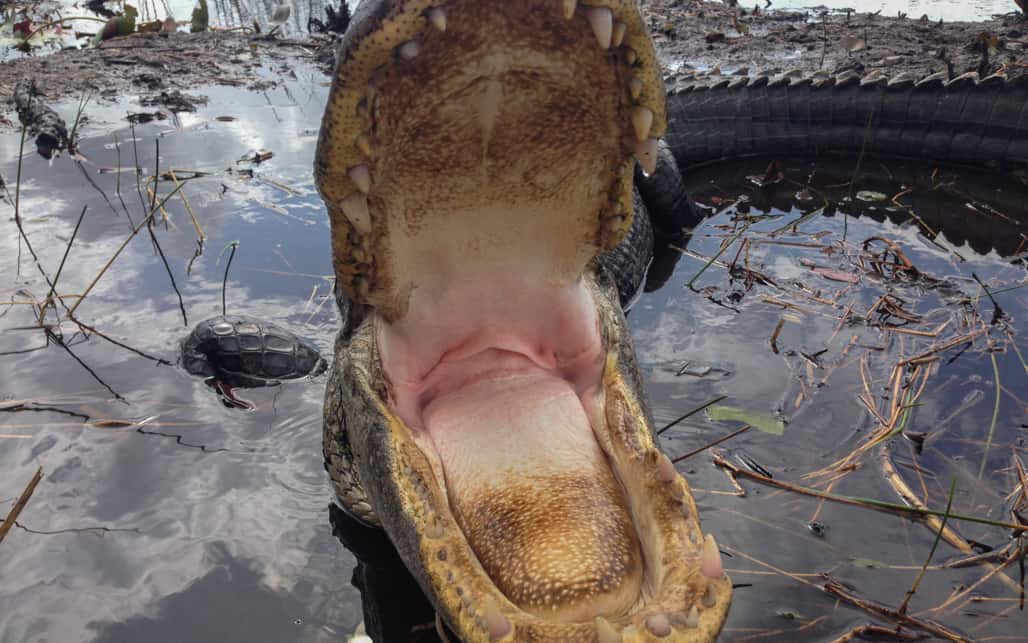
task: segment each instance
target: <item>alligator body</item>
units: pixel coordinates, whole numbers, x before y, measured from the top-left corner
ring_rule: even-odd
[[[775,76],[702,78],[682,83],[668,95],[669,126],[666,140],[680,167],[751,155],[811,157],[826,154],[922,159],[951,164],[985,165],[995,168],[1028,166],[1028,76],[1008,77],[996,74],[982,79],[974,71],[949,80],[944,72],[921,78],[905,74],[889,78],[878,72],[861,77],[852,71],[837,75],[788,73]]]

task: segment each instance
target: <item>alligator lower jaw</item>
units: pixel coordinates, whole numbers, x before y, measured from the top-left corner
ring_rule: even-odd
[[[502,434],[482,427],[486,440],[468,445],[473,436],[460,436],[475,473],[495,464],[497,480],[506,491],[503,500],[461,504],[461,485],[484,488],[454,473],[455,450],[440,443],[453,425],[429,420],[417,428],[401,418],[394,399],[378,400],[379,412],[388,419],[387,447],[373,456],[387,460],[390,479],[377,482],[391,497],[376,503],[396,507],[405,525],[386,525],[393,539],[412,543],[417,559],[406,561],[446,621],[465,640],[612,641],[713,641],[724,620],[732,592],[712,536],[703,537],[688,485],[654,443],[639,400],[620,358],[623,327],[602,313],[616,302],[596,302],[606,348],[595,387],[566,386],[565,390],[581,389],[582,412],[588,417],[588,443],[577,446],[600,454],[601,467],[581,467],[578,475],[546,467],[565,456],[551,457],[545,446],[515,444],[535,438],[522,424],[501,430],[526,431],[504,444]],[[615,556],[622,550],[610,544],[619,539],[603,529],[618,520],[606,517],[621,499],[627,518],[627,542],[636,547],[639,555],[624,566],[611,565],[610,578],[598,580],[589,561],[609,556],[601,541],[592,549],[576,521],[600,532]],[[444,402],[460,408],[451,398],[464,396],[473,405],[481,387],[488,388],[497,408],[509,408],[501,390],[526,395],[517,382],[539,382],[529,368],[515,374],[495,375],[443,395]],[[516,466],[517,459],[534,454],[542,464],[534,473]],[[589,273],[583,283],[590,298],[606,297]],[[381,349],[389,324],[379,317],[376,336]],[[553,451],[559,451],[568,436],[552,434]],[[483,545],[483,529],[501,532]],[[572,440],[582,440],[574,428],[553,427],[573,433]],[[381,352],[386,371],[388,349]],[[526,570],[526,558],[538,566]],[[430,402],[423,418],[432,415]],[[531,582],[531,591],[519,591]]]

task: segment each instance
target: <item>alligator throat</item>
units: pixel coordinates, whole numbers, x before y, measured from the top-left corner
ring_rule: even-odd
[[[622,488],[598,444],[593,423],[603,424],[601,382],[604,359],[594,304],[582,285],[556,290],[523,282],[506,288],[468,293],[457,290],[430,306],[412,305],[403,321],[378,326],[383,365],[392,386],[392,404],[408,427],[422,434],[421,443],[437,457],[450,507],[483,567],[502,592],[523,610],[559,620],[584,620],[598,615],[623,614],[638,600],[643,569],[641,551]],[[419,318],[428,313],[433,321]]]

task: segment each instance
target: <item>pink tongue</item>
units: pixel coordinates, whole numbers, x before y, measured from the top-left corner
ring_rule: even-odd
[[[581,401],[569,382],[540,367],[529,367],[480,379],[434,399],[424,410],[424,425],[432,439],[444,469],[451,508],[482,565],[498,588],[513,602],[529,612],[567,621],[626,612],[638,597],[642,571],[640,548],[622,491],[597,444]]]

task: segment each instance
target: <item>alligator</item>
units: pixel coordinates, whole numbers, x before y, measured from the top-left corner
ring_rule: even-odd
[[[612,0],[585,5],[572,0],[435,0],[370,0],[360,4],[343,36],[316,153],[315,178],[330,217],[336,282],[349,303],[328,380],[324,412],[325,456],[339,499],[348,512],[383,529],[451,632],[466,641],[713,640],[726,618],[732,590],[714,538],[702,532],[689,486],[656,442],[617,286],[596,258],[619,245],[635,219],[634,165],[654,173],[666,125],[665,92],[655,51],[635,2]]]
[[[750,155],[814,157],[832,153],[854,158],[862,154],[869,157],[911,158],[949,164],[985,166],[998,169],[1028,167],[1028,74],[995,73],[982,78],[975,70],[952,78],[944,71],[919,77],[907,72],[889,77],[878,69],[861,76],[852,70],[839,73],[791,71],[775,75],[699,77],[678,83],[668,97],[669,126],[665,140],[683,171],[691,166]]]
[[[334,266],[343,325],[336,340],[324,405],[324,456],[339,502],[349,515],[384,532],[445,625],[464,641],[708,641],[716,638],[727,616],[732,590],[712,534],[703,534],[688,484],[658,445],[623,311],[646,271],[654,231],[679,230],[696,217],[677,168],[727,157],[765,153],[899,155],[1007,167],[1028,165],[1028,111],[1023,80],[967,75],[954,79],[814,74],[699,80],[666,94],[656,53],[634,0],[446,0],[364,0],[343,37],[316,153],[315,179],[330,216]]]

